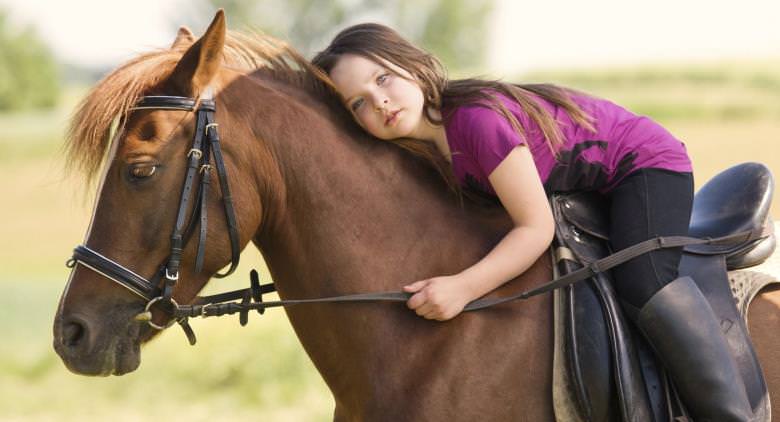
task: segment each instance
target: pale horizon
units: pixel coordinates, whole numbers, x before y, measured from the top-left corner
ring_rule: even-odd
[[[599,0],[586,3],[577,1],[526,2],[507,0],[496,0],[496,7],[488,27],[487,62],[481,67],[499,77],[517,72],[544,69],[639,65],[649,63],[748,60],[780,60],[780,26],[775,21],[780,15],[780,2],[767,0],[745,0],[736,7],[734,2],[658,0],[645,4],[622,0]],[[132,3],[88,0],[73,0],[69,2],[49,2],[42,0],[0,0],[0,6],[6,9],[15,25],[31,25],[62,62],[89,67],[113,67],[141,52],[169,45],[174,38],[177,8],[187,9],[185,0],[138,0]],[[192,28],[197,35],[206,28]]]

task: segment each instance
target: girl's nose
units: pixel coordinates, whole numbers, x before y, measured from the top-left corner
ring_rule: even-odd
[[[384,99],[384,100],[377,102],[375,107],[375,111],[379,111],[387,109],[386,108],[388,103],[388,99]]]

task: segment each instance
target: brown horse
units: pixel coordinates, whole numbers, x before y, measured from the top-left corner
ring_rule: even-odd
[[[169,252],[169,240],[185,170],[184,163],[194,130],[193,112],[163,110],[130,110],[142,95],[176,95],[196,98],[205,92],[213,91],[242,247],[252,240],[262,253],[282,298],[311,298],[362,292],[396,290],[413,280],[460,271],[482,257],[512,225],[501,207],[459,206],[437,173],[397,147],[368,137],[352,121],[308,63],[296,53],[271,38],[227,34],[221,11],[200,40],[183,30],[170,50],[145,54],[112,72],[91,91],[75,116],[69,140],[70,158],[95,176],[104,156],[107,160],[86,245],[149,279],[156,273]],[[285,309],[303,346],[331,390],[335,400],[334,420],[507,420],[552,421],[552,300],[546,295],[461,315],[445,323],[424,320],[399,303],[321,304]],[[63,294],[54,324],[54,346],[70,371],[90,375],[119,375],[135,370],[140,362],[140,346],[157,333],[133,318],[146,304],[133,294],[83,266],[76,266]],[[215,273],[230,261],[230,249],[220,203],[222,190],[216,180],[207,206],[210,217],[203,270],[195,272],[196,241],[186,245],[180,279],[172,297],[179,303],[189,303]],[[751,317],[753,333],[773,391],[780,391],[780,363],[776,361],[779,291],[764,293]],[[536,285],[551,278],[551,266],[544,256],[527,272],[494,292],[501,297]],[[114,119],[121,120],[113,143],[108,136]]]

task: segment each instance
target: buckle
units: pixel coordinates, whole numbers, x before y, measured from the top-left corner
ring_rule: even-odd
[[[203,155],[201,150],[199,149],[193,148],[191,149],[190,149],[187,155],[189,157],[194,155],[197,160],[200,160],[202,156]]]
[[[167,266],[165,269],[165,278],[171,281],[178,281],[179,277],[179,273],[177,270],[172,276],[169,272]]]
[[[207,312],[207,308],[216,305],[212,303],[209,304],[206,304],[202,306],[200,314],[201,317],[208,317]]]

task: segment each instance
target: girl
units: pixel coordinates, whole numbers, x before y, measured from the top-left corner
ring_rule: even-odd
[[[514,222],[514,227],[482,260],[458,274],[417,281],[403,288],[412,294],[407,306],[424,318],[443,321],[453,318],[470,302],[525,271],[547,250],[554,233],[553,219],[545,191],[599,190],[610,201],[611,245],[615,251],[656,236],[686,235],[692,206],[693,188],[692,167],[683,144],[651,119],[635,115],[611,102],[552,85],[516,85],[476,79],[448,80],[440,63],[431,55],[415,47],[390,28],[376,24],[362,24],[344,29],[312,62],[329,75],[344,104],[361,127],[378,138],[397,143],[418,153],[433,145],[448,161],[449,173],[461,187],[473,188],[498,198]],[[616,290],[625,308],[665,363],[696,420],[745,421],[753,417],[745,390],[714,314],[693,280],[677,275],[681,249],[668,249],[648,253],[613,269]]]

